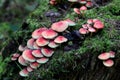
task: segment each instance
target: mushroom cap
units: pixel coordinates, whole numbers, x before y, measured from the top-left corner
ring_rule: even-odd
[[[50,41],[42,37],[38,38],[36,41],[37,45],[43,47],[41,46],[46,46],[49,42]]]
[[[80,10],[77,8],[75,8],[73,9],[75,13],[80,14]]]
[[[11,57],[12,62],[13,61],[17,60],[17,58],[15,57]]]
[[[15,53],[11,55],[14,57],[17,58],[21,55],[20,54],[16,53]]]
[[[90,1],[89,0],[86,4],[86,8],[87,7],[89,8],[93,6],[93,3]]]
[[[65,19],[67,20],[63,20],[69,25],[67,26],[75,26],[76,25],[75,22],[69,19]]]
[[[40,65],[38,62],[32,62],[31,64],[30,62],[30,67],[34,69],[38,68]]]
[[[30,62],[34,62],[36,59],[35,58],[32,54],[32,50],[28,49],[26,49],[22,54],[23,58],[28,61]]]
[[[89,24],[93,24],[93,19],[88,19],[87,22]]]
[[[65,31],[68,27],[68,24],[67,23],[63,21],[58,21],[60,22],[56,22],[51,25],[51,29],[55,30],[53,31],[61,32]]]
[[[37,62],[41,64],[47,63],[46,62],[50,59],[48,58],[42,57],[44,58],[37,59]]]
[[[20,76],[24,77],[28,76],[29,72],[28,73],[27,69],[24,69],[19,72]]]
[[[87,34],[89,31],[88,30],[84,28],[80,28],[79,31],[80,34]]]
[[[28,72],[32,72],[33,70],[33,68],[29,66],[26,68]]]
[[[115,58],[115,52],[111,51],[109,51],[110,55],[110,58]]]
[[[85,0],[80,0],[79,2],[82,4],[86,4],[88,2]]]
[[[104,66],[108,67],[112,67],[114,65],[114,61],[110,59],[103,61]]]
[[[27,42],[27,47],[31,49],[33,49],[33,45],[35,41],[32,37],[31,40],[30,38]]]
[[[59,36],[55,38],[54,41],[56,43],[63,43],[68,41],[68,39],[63,36]]]
[[[32,34],[32,38],[37,39],[40,37],[42,37],[41,33],[46,30],[48,29],[46,28],[38,28],[40,29],[36,29]]]
[[[48,45],[50,48],[55,48],[59,46],[59,45],[54,42],[54,40],[51,40]]]
[[[27,62],[28,63],[21,55],[18,59],[18,61],[21,65],[26,66],[27,66]]]
[[[22,45],[19,45],[18,50],[22,52],[27,48]]]
[[[97,32],[95,31],[97,30],[92,27],[88,27],[88,31],[91,32]]]
[[[96,21],[93,26],[93,27],[97,29],[101,29],[104,28],[104,24],[100,21]]]
[[[103,53],[99,55],[98,58],[98,59],[102,60],[106,60],[110,58],[110,54],[108,53]]]
[[[51,57],[52,56],[54,52],[53,49],[49,48],[42,48],[41,51],[43,55],[47,57]]]
[[[42,32],[42,36],[46,39],[51,39],[55,38],[58,34],[58,33],[51,29],[47,29],[49,30],[46,30]]]
[[[36,44],[38,43],[34,42],[33,47],[35,49],[40,49],[40,47]]]
[[[81,8],[80,6],[80,11],[84,11],[88,9],[87,8],[86,6],[82,6]]]
[[[83,24],[82,26],[83,28],[88,29],[88,24]]]
[[[38,50],[33,50],[32,53],[33,56],[38,57],[43,57],[42,52],[41,54],[41,50],[37,49]]]
[[[79,0],[67,0],[70,2],[77,2]]]

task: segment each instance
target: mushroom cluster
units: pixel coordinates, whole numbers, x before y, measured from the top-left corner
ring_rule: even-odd
[[[94,33],[98,31],[99,29],[103,29],[104,28],[104,24],[98,19],[88,19],[86,24],[84,24],[83,23],[82,28],[79,29],[79,32],[82,34],[88,34],[90,31],[90,33]]]
[[[107,67],[112,67],[114,64],[114,60],[113,62],[112,58],[115,58],[115,52],[111,51],[107,52],[105,52],[100,54],[98,57],[98,59],[102,60],[103,61],[103,65]]]
[[[76,2],[81,4],[82,5],[86,6],[87,8],[91,8],[93,5],[92,0],[67,0],[70,2]]]
[[[18,50],[22,52],[22,55],[17,56],[16,58],[16,60],[18,56],[18,61],[21,65],[26,66],[26,67],[19,72],[20,75],[24,77],[27,76],[28,76],[29,72],[33,71],[33,70],[38,68],[41,64],[46,64],[44,63],[48,62],[49,58],[50,57],[54,54],[55,48],[56,48],[61,44],[68,41],[68,39],[62,35],[69,26],[74,26],[75,24],[75,22],[71,21],[73,20],[67,19],[65,20],[56,22],[52,24],[50,28],[40,27],[42,28],[37,29],[32,32],[32,38],[31,38],[27,41],[27,45],[25,46],[19,45]],[[13,53],[13,57],[15,57],[14,55]]]

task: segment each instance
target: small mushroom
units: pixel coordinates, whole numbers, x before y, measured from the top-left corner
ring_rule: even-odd
[[[75,8],[73,9],[75,13],[80,14],[80,10],[77,8]]]
[[[54,42],[54,40],[51,40],[48,45],[50,48],[55,48],[59,46],[59,45]]]
[[[105,53],[100,54],[98,57],[98,59],[102,60],[106,60],[110,58],[110,54],[105,52]]]
[[[89,24],[93,24],[93,19],[88,19],[87,22]]]
[[[33,45],[35,41],[32,37],[31,40],[30,38],[27,42],[27,47],[31,49],[33,49]]]
[[[94,28],[99,29],[103,29],[104,28],[104,24],[100,21],[96,21],[93,26]]]
[[[24,77],[28,76],[29,72],[28,73],[27,69],[24,69],[19,72],[20,76]]]
[[[51,57],[52,56],[54,52],[53,49],[49,48],[42,48],[41,51],[43,55],[47,57]]]
[[[37,62],[41,64],[42,64],[46,63],[49,59],[44,57],[43,58],[37,59]]]
[[[70,2],[78,2],[78,0],[67,0]]]
[[[110,55],[110,58],[115,58],[115,52],[111,51],[109,51]]]
[[[33,56],[38,57],[43,57],[42,52],[41,54],[41,50],[37,49],[38,50],[33,50],[32,53]]]
[[[26,66],[27,66],[28,62],[29,61],[26,61],[21,55],[18,59],[18,61],[21,65]]]
[[[31,64],[30,62],[30,67],[34,69],[36,69],[41,65],[37,62],[32,62]]]
[[[26,68],[28,72],[32,72],[34,69],[30,66],[29,66]]]
[[[51,29],[55,30],[53,31],[61,32],[65,31],[68,27],[68,24],[67,23],[63,21],[58,21],[60,22],[56,22],[51,25]]]
[[[69,40],[63,36],[59,36],[55,38],[54,41],[54,42],[59,44],[62,43],[67,42]]]
[[[18,50],[22,52],[28,47],[21,45],[19,45]]]
[[[46,30],[48,29],[46,28],[38,28],[40,29],[36,29],[32,34],[32,38],[37,39],[41,37],[42,37],[41,33]]]
[[[34,56],[32,54],[32,50],[28,49],[27,49],[22,53],[22,57],[26,60],[30,62],[34,62],[36,60]]]
[[[90,1],[89,0],[86,4],[86,7],[91,8],[93,5],[94,4]]]
[[[112,67],[114,65],[114,61],[110,59],[103,61],[104,66],[108,67]]]
[[[90,32],[88,30],[84,28],[80,28],[79,31],[80,34],[86,34]]]
[[[21,55],[19,53],[16,53],[12,54],[12,56],[17,58]]]
[[[86,4],[88,2],[85,0],[80,0],[79,2],[82,4]]]
[[[37,39],[36,42],[38,46],[43,47],[41,46],[46,46],[49,42],[50,41],[42,37],[41,37]]]
[[[58,33],[51,29],[47,29],[49,30],[46,30],[42,32],[42,36],[46,39],[51,39],[55,38],[58,34]]]

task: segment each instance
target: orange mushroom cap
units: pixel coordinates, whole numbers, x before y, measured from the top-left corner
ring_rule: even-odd
[[[33,50],[32,53],[33,56],[38,57],[43,57],[41,50],[37,49],[38,50]]]
[[[37,59],[37,62],[41,64],[42,64],[46,63],[49,59],[44,57],[43,58]]]
[[[51,57],[52,56],[54,52],[53,49],[49,48],[42,48],[41,51],[43,55],[47,57]]]
[[[28,73],[27,69],[24,69],[19,72],[20,76],[24,77],[28,76],[29,72]]]
[[[103,53],[99,55],[98,58],[98,59],[102,60],[106,60],[110,58],[110,54],[108,53]]]

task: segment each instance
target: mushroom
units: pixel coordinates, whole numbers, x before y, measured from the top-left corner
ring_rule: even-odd
[[[38,28],[40,29],[36,29],[32,34],[32,38],[37,39],[40,37],[42,37],[41,33],[46,30],[48,29],[46,28]]]
[[[112,67],[114,65],[114,61],[110,59],[103,61],[104,66],[108,67]]]
[[[115,58],[115,52],[111,51],[109,51],[110,55],[110,58]]]
[[[50,48],[55,48],[59,46],[59,45],[54,42],[54,40],[51,40],[48,45]]]
[[[67,26],[75,26],[76,25],[75,22],[69,19],[65,19],[67,20],[63,20],[69,25]]]
[[[67,0],[70,2],[77,2],[79,0]]]
[[[27,47],[31,49],[33,49],[33,45],[35,41],[32,37],[31,40],[30,38],[27,42]]]
[[[93,26],[93,27],[97,29],[101,29],[104,28],[104,24],[100,21],[96,21]]]
[[[37,62],[41,64],[42,64],[46,63],[49,59],[44,57],[43,58],[37,59]]]
[[[41,51],[43,55],[47,57],[51,57],[52,56],[54,52],[53,49],[49,48],[42,48]]]
[[[11,55],[14,57],[17,58],[21,55],[20,54],[16,53],[15,53]]]
[[[87,22],[89,24],[93,24],[93,19],[88,19]]]
[[[77,8],[75,8],[73,9],[75,13],[80,14],[80,10]]]
[[[88,30],[84,28],[80,28],[79,31],[80,34],[86,34],[90,32]]]
[[[34,56],[32,54],[32,50],[28,49],[27,49],[22,53],[22,57],[26,60],[30,62],[34,62],[36,60]]]
[[[82,6],[81,8],[80,6],[80,11],[84,11],[88,9],[84,6]]]
[[[38,50],[33,50],[32,53],[33,56],[38,57],[43,57],[42,52],[41,54],[41,50],[37,49]]]
[[[19,45],[18,50],[22,52],[28,47],[21,45]]]
[[[54,41],[56,43],[63,43],[68,41],[68,39],[63,36],[59,36],[55,38]]]
[[[86,0],[80,0],[79,2],[82,4],[86,4],[87,3]]]
[[[32,62],[31,64],[30,62],[30,67],[34,69],[38,68],[40,65],[38,62]]]
[[[49,30],[46,30],[42,32],[42,36],[46,39],[51,39],[55,38],[58,34],[58,33],[51,29],[47,29]]]
[[[50,41],[42,37],[41,37],[37,39],[36,42],[38,46],[43,47],[41,46],[46,46],[49,42]]]
[[[87,7],[89,8],[93,6],[93,3],[90,1],[89,0],[86,4],[86,8]]]
[[[28,72],[32,72],[33,70],[33,68],[29,66],[26,68]]]
[[[18,61],[21,65],[26,66],[27,66],[28,62],[29,61],[26,61],[21,55],[18,59]]]
[[[28,73],[27,69],[24,69],[19,72],[20,76],[24,77],[28,76],[29,72]]]
[[[95,31],[97,30],[92,27],[88,27],[88,31],[92,33],[95,32],[97,32]]]
[[[106,60],[110,58],[110,54],[105,52],[105,53],[100,54],[98,57],[98,59],[102,60]]]
[[[40,49],[40,48],[35,41],[33,44],[33,48],[36,49]]]
[[[63,21],[58,21],[60,22],[56,22],[51,25],[51,29],[55,30],[53,31],[61,32],[65,31],[68,27],[68,24],[67,23]]]
[[[17,60],[17,58],[15,57],[11,57],[12,62],[13,61]]]

